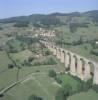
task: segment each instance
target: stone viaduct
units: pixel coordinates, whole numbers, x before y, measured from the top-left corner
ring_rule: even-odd
[[[59,59],[60,59],[61,62],[64,63],[65,67],[65,71],[66,73],[70,73],[71,75],[76,76],[82,80],[86,81],[92,78],[93,78],[93,84],[97,84],[98,86],[98,63],[95,62],[87,59],[83,57],[69,51],[54,45],[51,43],[49,43],[45,41],[39,41],[46,46],[52,53],[53,51],[53,55],[54,55]]]

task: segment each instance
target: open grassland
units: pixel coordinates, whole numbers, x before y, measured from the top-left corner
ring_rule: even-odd
[[[48,76],[48,72],[50,69],[54,69],[57,72],[59,72],[63,70],[63,67],[62,67],[58,65],[51,66],[53,65],[49,66],[37,66],[29,67],[25,67],[20,70],[19,79],[20,79],[27,76],[27,75],[31,75],[27,78],[20,84],[16,86],[7,92],[3,98],[0,99],[3,100],[14,100],[12,99],[16,100],[16,97],[19,100],[27,100],[28,98],[31,94],[36,94],[43,97],[46,100],[54,100],[56,92],[60,87],[59,85],[55,85],[56,81]],[[9,78],[7,74],[7,80],[6,78],[3,80],[2,80],[5,75],[7,72],[5,74],[1,74],[3,75],[1,79],[3,82],[4,83],[8,83],[10,80],[10,84],[11,82],[13,83],[12,81],[16,80],[16,75],[15,77],[13,76],[17,71],[18,70],[14,71],[16,69],[12,69],[12,72],[10,71],[11,76],[10,74]],[[5,87],[6,85],[10,85],[8,84],[7,84],[4,86],[2,83],[0,86],[3,87],[3,86]],[[39,70],[41,72],[35,72]],[[1,80],[0,82],[1,84]],[[13,77],[15,78],[12,78]]]
[[[56,92],[60,87],[59,86],[54,84],[55,82],[54,80],[47,76],[47,74],[39,74],[41,75],[37,74],[39,75],[32,75],[31,79],[29,79],[23,82],[9,91],[7,93],[8,97],[10,95],[12,98],[17,98],[19,100],[28,100],[29,96],[32,94],[37,94],[37,95],[42,97],[46,100],[55,100],[55,96]],[[17,99],[13,99],[15,100]]]
[[[49,66],[40,66],[42,71],[38,72],[37,72],[33,70],[33,67],[32,69],[33,73],[20,84],[16,86],[7,92],[2,100],[6,100],[6,97],[7,96],[9,97],[7,98],[12,98],[11,100],[15,98],[23,100],[27,100],[30,95],[32,94],[36,94],[42,97],[46,100],[55,100],[55,97],[56,93],[61,86],[68,84],[69,84],[74,88],[72,89],[76,90],[76,86],[78,83],[78,82],[74,80],[71,76],[67,75],[60,75],[59,78],[61,78],[63,82],[62,83],[61,85],[57,83],[54,79],[49,77],[48,74],[48,70],[53,69],[55,69],[55,72],[57,68],[58,69],[57,67]],[[30,71],[24,68],[26,70],[24,71],[22,68],[21,74],[23,75],[25,72],[25,74],[27,73],[25,71],[26,71],[30,72]],[[63,70],[60,70],[61,68],[58,70],[61,71]],[[36,69],[38,69],[37,67]]]
[[[49,65],[35,66],[30,66],[32,67],[27,66],[21,67],[19,74],[19,79],[20,79],[32,73],[42,72],[43,74],[43,72],[48,73],[49,70],[52,69],[53,69],[57,72],[59,72],[64,70],[64,67],[63,67],[58,64],[56,65]],[[8,85],[9,85],[14,82],[17,81],[17,73],[18,69],[16,68],[12,68],[14,69],[7,69],[4,73],[3,71],[0,75],[0,89],[6,87]]]
[[[0,72],[4,71],[3,70],[8,68],[8,64],[12,62],[11,61],[8,57],[5,51],[0,51]]]
[[[80,82],[74,79],[74,78],[67,74],[62,74],[64,75],[58,75],[58,78],[63,82],[61,84],[62,86],[69,85],[72,87],[73,91],[75,91],[79,88],[76,87],[80,84],[82,84]]]
[[[17,77],[16,78],[17,73],[17,69],[16,68],[12,70],[10,69],[9,69],[4,72],[0,74],[0,90],[6,87],[16,81]]]
[[[94,90],[90,89],[92,90],[88,90],[87,92],[82,92],[69,97],[68,100],[98,100],[98,92],[97,94]]]

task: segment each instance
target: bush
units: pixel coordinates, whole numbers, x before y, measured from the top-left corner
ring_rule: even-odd
[[[36,58],[32,57],[29,57],[28,59],[28,63],[29,61],[30,63]]]
[[[54,79],[57,75],[55,71],[53,70],[49,70],[49,75],[50,77],[54,77]]]
[[[8,64],[8,68],[10,69],[14,68],[14,65],[12,64]]]
[[[36,66],[42,65],[42,62],[36,61],[35,61],[33,65]]]
[[[60,84],[62,83],[62,80],[60,78],[56,77],[55,78],[56,82]]]
[[[28,100],[43,100],[43,98],[41,97],[39,97],[35,95],[31,95]]]
[[[57,64],[55,60],[51,57],[49,58],[48,59],[48,60],[43,62],[44,65],[52,65]]]
[[[98,49],[94,49],[96,50],[91,50],[91,52],[90,53],[96,56],[98,56]]]
[[[33,64],[33,66],[46,65],[52,65],[56,64],[56,61],[52,58],[48,58],[47,60],[41,61],[35,61]]]
[[[82,28],[80,27],[88,28],[88,24],[90,23],[70,23],[69,26],[70,32],[72,33],[76,32],[78,27],[79,27]]]

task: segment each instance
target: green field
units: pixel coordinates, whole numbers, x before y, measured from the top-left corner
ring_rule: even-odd
[[[25,80],[18,85],[13,88],[7,92],[3,98],[1,99],[8,100],[14,100],[12,99],[17,100],[14,98],[18,98],[18,100],[27,100],[28,98],[31,94],[35,94],[41,96],[46,100],[54,100],[56,92],[60,87],[57,83],[57,85],[55,85],[56,81],[48,76],[48,71],[51,69],[53,69],[58,72],[58,71],[62,71],[63,67],[61,69],[58,65],[56,66],[38,66],[27,68],[29,67],[24,68],[23,67],[20,71],[19,77],[20,79],[25,76],[26,77],[27,75],[31,75],[29,77],[25,78]],[[1,82],[6,83],[6,85],[2,84],[0,86],[5,87],[8,85],[9,85],[8,82],[13,83],[12,81],[16,80],[16,76],[15,78],[13,75],[14,75],[16,71],[14,73],[14,70],[11,70],[13,71],[8,73],[12,74],[8,76],[10,77],[7,77],[7,80],[5,79],[1,81],[0,80],[0,84]],[[40,70],[40,72],[35,72],[38,70]],[[6,74],[3,74],[3,78],[5,75]],[[9,98],[11,99],[6,99]],[[12,75],[13,77],[11,77]],[[2,77],[1,79],[3,79]]]
[[[97,93],[93,90],[88,90],[90,91],[79,93],[69,97],[68,100],[98,100],[98,93]]]
[[[11,61],[8,57],[5,51],[0,51],[0,71],[4,71],[3,70],[8,68],[8,64],[12,62]]]
[[[74,78],[67,74],[63,75],[59,75],[58,78],[62,80],[62,81],[61,85],[64,86],[70,84],[68,85],[72,86],[72,90],[75,91],[77,90],[77,87],[80,83],[81,85],[81,83],[74,79]]]
[[[19,85],[10,90],[7,94],[9,94],[13,96],[13,97],[18,99],[21,100],[27,100],[30,95],[33,94],[37,94],[37,95],[42,97],[46,100],[51,100],[49,99],[54,100],[55,100],[54,97],[56,92],[59,88],[58,84],[56,87],[55,83],[54,85],[55,81],[47,76],[47,74],[41,74],[43,75],[39,74],[37,75],[32,75],[32,78],[29,80],[23,82]]]

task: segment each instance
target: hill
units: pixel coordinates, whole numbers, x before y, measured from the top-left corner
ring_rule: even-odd
[[[70,21],[71,18],[79,17],[83,18],[81,17],[86,17],[91,20],[91,21],[96,22],[98,23],[98,18],[97,20],[98,16],[98,10],[94,10],[92,11],[85,12],[81,13],[79,12],[65,13],[60,13],[56,12],[58,13],[46,14],[48,15],[42,14],[33,14],[28,16],[24,16],[14,17],[4,19],[0,19],[0,23],[9,23],[24,22],[32,22],[33,24],[38,23],[48,25],[60,25],[58,24],[62,25],[60,24],[65,24]],[[63,23],[65,22],[62,22],[60,18],[62,18],[63,17],[67,17],[67,22]]]

